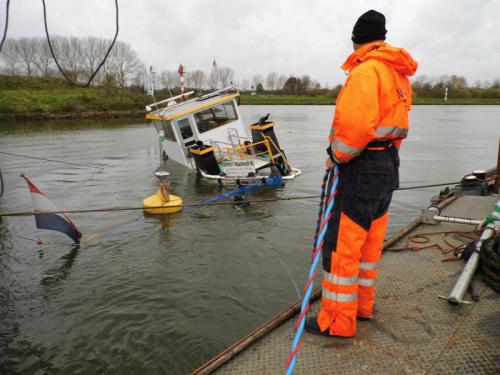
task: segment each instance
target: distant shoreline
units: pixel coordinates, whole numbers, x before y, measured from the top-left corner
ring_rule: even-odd
[[[96,111],[94,110],[73,112],[59,113],[31,111],[28,107],[26,111],[11,113],[4,112],[0,113],[0,123],[6,122],[52,120],[89,119],[133,119],[131,118],[144,119],[146,112],[143,110],[132,109],[130,110],[104,110]],[[334,99],[330,98],[331,102],[327,102],[324,98],[319,99],[314,97],[307,98],[299,97],[296,100],[282,99],[278,96],[263,99],[262,96],[256,98],[248,99],[249,95],[242,95],[241,101],[240,105],[309,105],[334,106]],[[473,101],[468,99],[451,99],[446,103],[439,99],[429,98],[419,98],[414,101],[413,105],[441,105],[445,106],[464,105],[500,105],[500,99],[497,99]]]
[[[125,118],[144,118],[145,113],[144,108],[146,104],[151,103],[151,97],[144,95],[141,89],[129,90],[111,86],[74,87],[62,80],[57,78],[12,77],[0,75],[0,122],[9,122],[39,120],[80,119]],[[324,105],[333,106],[335,102],[335,95],[290,95],[241,93],[241,105]],[[451,98],[446,102],[441,98],[414,98],[414,105],[500,105],[500,98],[479,98]],[[156,94],[159,101],[168,94],[160,91]]]

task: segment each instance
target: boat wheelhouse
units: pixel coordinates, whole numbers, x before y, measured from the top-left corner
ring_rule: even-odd
[[[280,175],[285,180],[293,179],[302,172],[292,166],[280,146],[274,130],[274,123],[268,120],[269,115],[265,116],[258,122],[249,126],[250,136],[248,135],[247,128],[243,123],[239,110],[239,94],[236,89],[230,87],[225,89],[190,99],[186,99],[194,93],[190,92],[146,106],[146,119],[151,119],[159,135],[160,149],[163,162],[170,159],[188,168],[197,170],[201,176],[212,180],[242,183],[246,180],[255,180]]]

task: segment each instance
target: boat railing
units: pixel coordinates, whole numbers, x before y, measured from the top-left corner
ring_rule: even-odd
[[[158,110],[166,106],[166,107],[170,107],[179,104],[175,101],[178,99],[182,99],[184,101],[186,97],[190,96],[195,93],[193,92],[195,91],[190,91],[186,93],[185,93],[157,102],[150,104],[145,107],[146,112],[151,112],[155,106],[155,110]],[[162,106],[160,108],[160,105],[164,105]]]
[[[212,142],[213,147],[214,145],[216,159],[219,161],[225,161],[244,160],[249,158],[253,158],[257,156],[269,156],[270,163],[274,163],[274,156],[272,152],[271,144],[267,138],[263,140],[258,142],[253,143],[241,144],[234,146],[230,144],[223,142]],[[263,150],[259,151],[263,147],[257,147],[261,145],[265,146]],[[223,144],[226,146],[221,146],[218,144]]]
[[[273,147],[277,150],[282,159],[287,165],[290,169],[291,170],[293,170],[294,169],[290,162],[288,160],[283,152],[276,144],[272,138],[268,136],[264,136],[265,141],[272,143]],[[273,155],[272,150],[270,153],[270,156],[272,159]]]
[[[202,95],[195,100],[201,101],[214,97],[223,93],[229,92],[233,92],[237,93],[238,91],[233,85],[226,87],[216,91],[203,95]]]

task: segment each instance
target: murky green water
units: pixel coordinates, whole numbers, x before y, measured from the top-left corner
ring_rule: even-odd
[[[6,218],[0,221],[0,373],[42,374],[47,373],[70,374],[186,374],[298,298],[296,284],[301,291],[307,271],[318,202],[309,200],[255,204],[239,212],[226,205],[187,210],[168,219],[144,216],[141,211],[113,213],[75,214],[70,216],[85,234],[101,233],[103,241],[73,249],[68,238],[54,232],[36,230],[33,217]],[[158,164],[157,132],[141,121],[88,121],[0,124],[0,151],[102,166],[104,171],[0,155],[0,165],[7,189],[0,201],[0,211],[30,210],[31,202],[27,187],[18,174],[25,172],[60,208],[85,208],[139,205],[144,197],[156,191],[155,177],[151,174]],[[496,162],[499,131],[500,106],[420,106],[412,110],[412,131],[401,152],[401,185],[411,185],[456,180],[473,169],[492,167]],[[332,108],[324,106],[247,106],[241,108],[247,124],[269,111],[273,114],[279,138],[290,159],[304,174],[281,190],[262,192],[265,197],[319,194]],[[396,192],[391,209],[390,233],[414,218],[438,189]],[[189,202],[220,193],[218,185],[199,181],[195,175],[171,163],[173,191]],[[45,242],[42,246],[33,242],[39,238]]]

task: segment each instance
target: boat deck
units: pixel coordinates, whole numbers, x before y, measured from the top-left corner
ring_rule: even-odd
[[[437,247],[418,251],[385,252],[379,268],[379,278],[377,282],[377,297],[374,318],[370,321],[358,322],[358,335],[352,339],[332,338],[315,336],[304,332],[302,346],[295,368],[295,374],[495,374],[500,373],[500,296],[489,288],[476,276],[473,283],[481,301],[469,305],[451,306],[445,300],[437,299],[439,295],[448,295],[464,266],[464,261],[442,262],[444,256]],[[213,372],[220,374],[283,374],[295,330],[297,315],[296,314],[218,369],[213,360],[204,366],[194,373],[201,374]],[[443,215],[482,219],[492,211],[499,196],[481,197],[467,196],[460,197],[443,209]],[[389,248],[404,248],[407,237],[419,233],[450,231],[473,231],[473,226],[447,223],[434,225],[419,224],[394,244]],[[439,234],[431,238],[444,248],[449,248]],[[318,312],[319,300],[311,305],[312,314]],[[470,300],[470,295],[466,294],[465,299]]]

